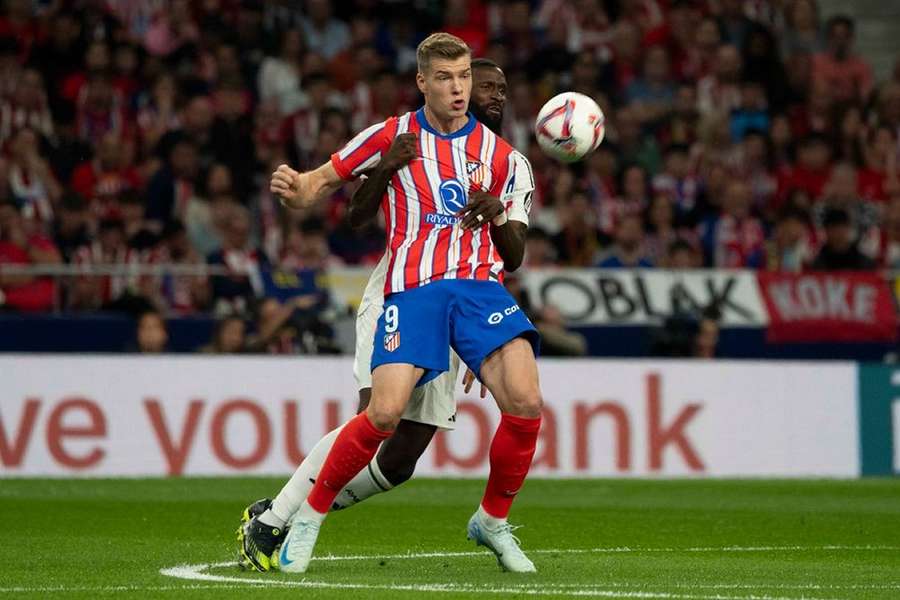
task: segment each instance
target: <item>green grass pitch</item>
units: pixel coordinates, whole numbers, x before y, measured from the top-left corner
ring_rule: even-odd
[[[242,572],[232,564],[235,554],[235,531],[240,510],[252,500],[276,493],[282,479],[217,478],[213,479],[93,480],[0,479],[0,501],[4,538],[0,551],[0,597],[246,598],[248,594],[266,598],[538,598],[542,597],[703,599],[900,598],[900,480],[825,481],[581,480],[527,482],[513,510],[511,521],[525,525],[518,533],[540,572],[524,576],[500,572],[493,557],[465,540],[465,524],[481,496],[483,482],[454,480],[417,480],[326,520],[316,552],[333,560],[314,560],[306,577]],[[160,570],[187,564],[171,573],[190,579],[168,576]]]

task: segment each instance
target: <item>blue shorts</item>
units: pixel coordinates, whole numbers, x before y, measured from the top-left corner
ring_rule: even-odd
[[[530,342],[536,356],[539,352],[539,334],[512,297],[501,284],[493,281],[465,280],[441,280],[410,290],[393,294],[385,298],[384,309],[377,326],[371,365],[372,370],[384,364],[405,363],[425,369],[425,373],[416,385],[422,385],[449,369],[449,347],[453,348],[467,366],[478,376],[485,357],[520,335]]]

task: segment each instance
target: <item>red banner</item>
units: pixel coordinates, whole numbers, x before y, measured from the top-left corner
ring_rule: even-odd
[[[881,274],[860,272],[810,273],[796,274],[763,272],[758,275],[761,290],[769,315],[767,341],[775,343],[788,342],[895,341],[897,337],[897,314],[889,286]]]

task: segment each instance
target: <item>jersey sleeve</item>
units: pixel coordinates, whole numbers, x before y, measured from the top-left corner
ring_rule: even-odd
[[[397,129],[397,117],[391,117],[385,121],[371,126],[359,133],[340,150],[331,156],[331,162],[337,173],[343,180],[351,180],[356,178],[364,171],[377,164],[380,160],[382,155],[389,147]]]
[[[530,163],[526,157],[518,152],[512,152],[510,156],[512,176],[506,187],[506,192],[502,199],[507,211],[508,219],[518,221],[528,226],[533,194],[535,187],[533,175]]]

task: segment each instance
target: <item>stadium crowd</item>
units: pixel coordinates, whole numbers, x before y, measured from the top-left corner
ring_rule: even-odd
[[[900,61],[889,80],[876,82],[866,61],[854,52],[854,22],[846,17],[820,18],[815,0],[449,0],[445,2],[168,0],[4,0],[0,29],[0,263],[44,265],[215,265],[225,273],[211,276],[127,274],[61,278],[0,274],[0,297],[8,311],[90,311],[141,300],[166,315],[255,315],[259,331],[298,311],[313,318],[326,301],[314,275],[336,265],[374,264],[383,252],[385,235],[379,223],[356,231],[343,219],[352,188],[336,193],[333,201],[306,212],[284,210],[268,191],[269,174],[283,161],[303,170],[321,164],[354,133],[368,124],[419,106],[414,80],[416,43],[433,30],[445,30],[465,39],[475,55],[491,58],[504,68],[509,85],[503,134],[532,161],[537,185],[524,269],[554,265],[585,267],[744,268],[777,270],[894,268],[900,266],[900,179],[897,167],[900,127]],[[568,89],[596,98],[607,118],[605,143],[583,163],[561,166],[540,153],[532,134],[533,118],[545,100]],[[288,272],[298,293],[268,303]],[[224,322],[210,349],[229,343],[239,325]],[[253,344],[281,344],[265,334]]]

